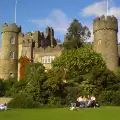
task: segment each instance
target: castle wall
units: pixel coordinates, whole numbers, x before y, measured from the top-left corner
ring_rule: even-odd
[[[5,80],[10,78],[10,75],[11,73],[14,74],[14,78],[17,78],[17,74],[18,70],[17,72],[18,64],[19,63],[15,60],[11,60],[7,59],[1,60],[0,58],[0,78],[5,79]]]
[[[16,24],[12,24],[10,25],[4,24],[2,27],[2,47],[1,51],[0,66],[0,78],[5,79],[13,78],[17,78],[18,62],[18,34],[21,30],[21,27],[16,26]]]
[[[31,59],[35,62],[42,62],[46,69],[50,69],[51,67],[51,61],[55,59],[54,58],[60,55],[63,48],[59,46],[57,46],[57,42],[54,37],[54,31],[52,28],[48,27],[46,30],[46,34],[44,37],[44,33],[39,31],[31,32],[27,32],[26,34],[22,34],[21,31],[21,27],[20,27],[13,23],[14,24],[9,25],[5,23],[2,27],[2,44],[0,62],[0,78],[7,79],[12,78],[10,77],[18,78],[19,81],[20,75],[20,63],[17,61],[19,60],[21,56],[26,56]],[[43,63],[43,59],[45,56],[45,58],[47,57],[50,62],[48,63]]]
[[[43,57],[59,57],[60,56],[63,49],[62,47],[58,46],[57,46],[53,48],[52,47],[44,48],[46,49],[40,48],[35,48],[34,51],[34,61],[35,63],[38,62],[42,63],[44,65],[46,70],[51,69],[51,62],[49,63],[44,63],[42,60]]]
[[[32,59],[32,49],[34,48],[30,47],[22,47],[22,56],[26,56],[28,58]]]
[[[113,71],[117,68],[118,64],[118,41],[117,37],[118,27],[117,19],[115,17],[111,17],[109,16],[105,19],[104,15],[99,18],[95,19],[93,24],[94,40],[94,50],[97,52],[102,54],[102,56],[106,63],[109,69]]]
[[[33,52],[33,34],[30,32],[29,32],[25,34],[23,38],[22,47],[21,57],[22,56],[26,56],[31,59],[32,59],[33,54],[32,50]]]
[[[22,55],[22,44],[19,44],[18,47],[18,60],[19,60]],[[18,62],[18,81],[20,77],[20,63]]]

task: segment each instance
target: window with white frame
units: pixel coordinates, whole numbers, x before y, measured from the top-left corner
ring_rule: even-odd
[[[13,59],[14,59],[14,52],[11,51],[10,54],[10,58]]]
[[[41,62],[45,64],[47,63],[51,63],[55,58],[55,56],[44,56],[40,59],[42,59]]]
[[[12,36],[10,39],[10,43],[13,44],[15,44],[15,37]]]

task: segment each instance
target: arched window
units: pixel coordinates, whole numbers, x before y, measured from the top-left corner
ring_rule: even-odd
[[[9,78],[14,78],[14,74],[12,73],[10,73],[9,76]]]
[[[13,44],[15,44],[15,37],[12,36],[10,39],[10,43]]]
[[[11,51],[10,54],[10,58],[13,59],[14,59],[14,52]]]

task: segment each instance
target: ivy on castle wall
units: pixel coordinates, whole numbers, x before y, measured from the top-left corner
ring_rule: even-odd
[[[20,66],[20,79],[23,79],[26,67],[26,65],[31,61],[28,57],[27,59],[27,56],[23,56],[25,57],[21,56],[19,60]]]

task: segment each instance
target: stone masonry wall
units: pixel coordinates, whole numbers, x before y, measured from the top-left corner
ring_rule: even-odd
[[[104,17],[106,16],[102,16],[97,18],[94,20],[93,26],[94,40],[94,50],[97,52],[102,54],[102,56],[106,63],[108,68],[113,71],[117,68],[118,64],[118,40],[117,36],[118,28],[118,24],[117,19],[113,16],[107,16],[107,18]]]

